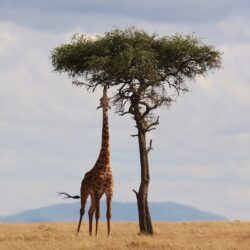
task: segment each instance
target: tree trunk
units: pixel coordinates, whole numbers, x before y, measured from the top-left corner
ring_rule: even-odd
[[[138,128],[138,138],[140,154],[141,174],[141,181],[140,185],[139,192],[134,191],[136,194],[138,210],[140,232],[143,234],[153,235],[153,229],[149,210],[147,198],[148,196],[148,190],[150,178],[149,172],[148,153],[147,147],[146,144],[146,133],[139,127],[141,126],[137,126]]]

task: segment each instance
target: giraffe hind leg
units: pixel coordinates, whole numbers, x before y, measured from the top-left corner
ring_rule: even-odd
[[[85,192],[82,192],[81,197],[81,201],[80,216],[77,230],[77,234],[79,233],[81,225],[83,214],[84,216],[86,202],[89,194],[86,190]]]

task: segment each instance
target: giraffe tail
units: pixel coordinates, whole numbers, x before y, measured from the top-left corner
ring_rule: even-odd
[[[75,199],[79,199],[82,197],[75,195],[77,196],[72,196],[67,193],[63,192],[58,192],[59,195],[64,195],[64,199],[69,198]]]

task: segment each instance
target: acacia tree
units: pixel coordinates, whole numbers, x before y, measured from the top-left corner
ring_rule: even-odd
[[[152,147],[152,140],[147,144],[146,137],[147,133],[156,128],[159,123],[159,118],[153,113],[156,109],[162,106],[169,106],[184,92],[188,91],[187,82],[194,79],[197,75],[205,75],[208,71],[220,68],[221,62],[221,53],[209,45],[203,44],[200,39],[192,35],[185,36],[177,34],[178,35],[160,37],[156,34],[149,34],[142,30],[138,30],[133,27],[124,30],[118,29],[114,29],[102,36],[98,36],[94,39],[83,35],[75,35],[70,43],[61,45],[53,49],[51,58],[55,71],[63,72],[67,72],[69,76],[73,78],[73,84],[86,86],[88,90],[94,90],[99,86],[115,87],[115,93],[112,98],[112,102],[116,109],[116,113],[122,116],[129,114],[135,121],[137,133],[131,136],[138,137],[141,173],[141,183],[138,191],[134,190],[137,200],[140,232],[144,234],[153,234],[153,229],[147,199],[150,179],[148,155]]]

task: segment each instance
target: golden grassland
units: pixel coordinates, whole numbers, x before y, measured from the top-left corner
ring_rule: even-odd
[[[85,250],[90,249],[99,250],[109,250],[138,249],[142,250],[147,249],[161,250],[165,249],[180,250],[191,250],[195,249],[204,250],[239,249],[250,250],[250,222],[244,222],[236,221],[234,222],[223,222],[173,223],[154,223],[155,236],[143,236],[138,234],[138,225],[135,223],[112,223],[112,237],[108,238],[106,234],[106,227],[105,223],[100,223],[99,234],[97,238],[95,236],[89,237],[88,235],[86,222],[82,224],[81,232],[76,236],[77,223],[49,223],[27,224],[0,224],[0,250],[34,250],[41,249],[52,250],[56,249],[65,250],[77,249]]]

